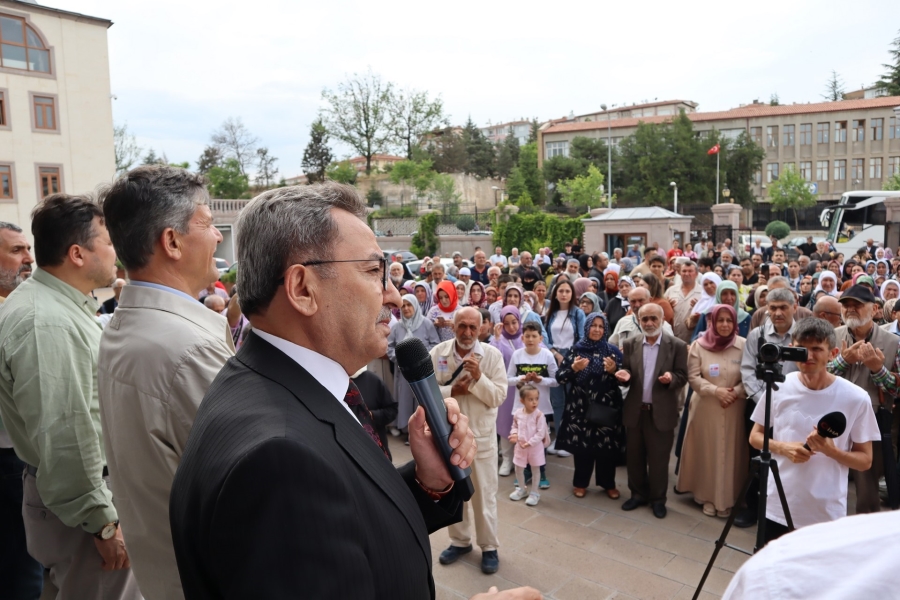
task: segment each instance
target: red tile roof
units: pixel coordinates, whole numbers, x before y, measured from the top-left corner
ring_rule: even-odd
[[[892,108],[900,105],[900,96],[819,103],[771,106],[767,104],[752,104],[725,111],[687,113],[687,118],[694,122],[701,122],[748,118],[784,116],[798,114],[822,113],[879,108]],[[580,122],[560,123],[543,130],[543,134],[596,130],[634,127],[640,122],[651,123],[662,123],[673,119],[673,115],[635,118],[615,119],[608,122],[604,119],[588,122]]]

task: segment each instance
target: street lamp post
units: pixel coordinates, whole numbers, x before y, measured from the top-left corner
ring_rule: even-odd
[[[722,191],[722,195],[726,201],[731,202],[730,197],[730,190],[728,187],[727,183],[724,183],[724,186]]]
[[[607,104],[601,104],[601,109],[607,112],[608,130],[608,137],[607,141],[608,153],[608,180],[607,184],[608,190],[608,208],[612,209],[612,183],[611,160],[611,116],[607,109]]]
[[[673,188],[674,192],[674,210],[673,212],[677,213],[678,211],[678,190],[677,183],[673,181],[674,182],[670,182],[670,186]]]

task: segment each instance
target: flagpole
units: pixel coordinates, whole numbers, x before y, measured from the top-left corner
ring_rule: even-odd
[[[716,153],[717,159],[716,185],[716,195],[715,193],[716,201],[716,206],[719,202],[719,161],[720,149],[718,149]]]

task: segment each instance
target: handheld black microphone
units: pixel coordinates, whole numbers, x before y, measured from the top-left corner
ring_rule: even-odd
[[[457,486],[462,486],[464,500],[469,500],[474,492],[470,467],[463,469],[451,463],[452,449],[448,441],[453,427],[448,421],[447,410],[439,387],[435,378],[433,365],[428,351],[422,341],[416,338],[409,338],[398,343],[395,350],[397,362],[402,374],[409,384],[418,404],[424,408],[427,423],[439,451],[443,457],[451,476]]]
[[[820,420],[817,426],[817,434],[824,438],[836,438],[843,434],[847,424],[845,414],[836,411],[825,415]],[[804,442],[804,449],[810,450],[808,445]]]

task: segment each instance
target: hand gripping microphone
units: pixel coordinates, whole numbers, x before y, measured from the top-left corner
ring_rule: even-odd
[[[452,449],[448,441],[453,427],[449,422],[446,408],[442,394],[435,378],[433,364],[429,353],[422,341],[416,338],[409,338],[398,343],[396,347],[397,364],[408,383],[416,399],[418,405],[422,406],[425,412],[426,420],[438,450],[441,454],[452,478],[457,486],[462,486],[464,500],[469,500],[474,492],[470,477],[472,468],[463,469],[451,463]]]
[[[846,428],[846,418],[844,414],[840,412],[833,412],[827,414],[821,418],[817,426],[817,433],[820,437],[827,438],[836,438],[843,434]],[[804,442],[804,449],[810,450],[808,445]]]

